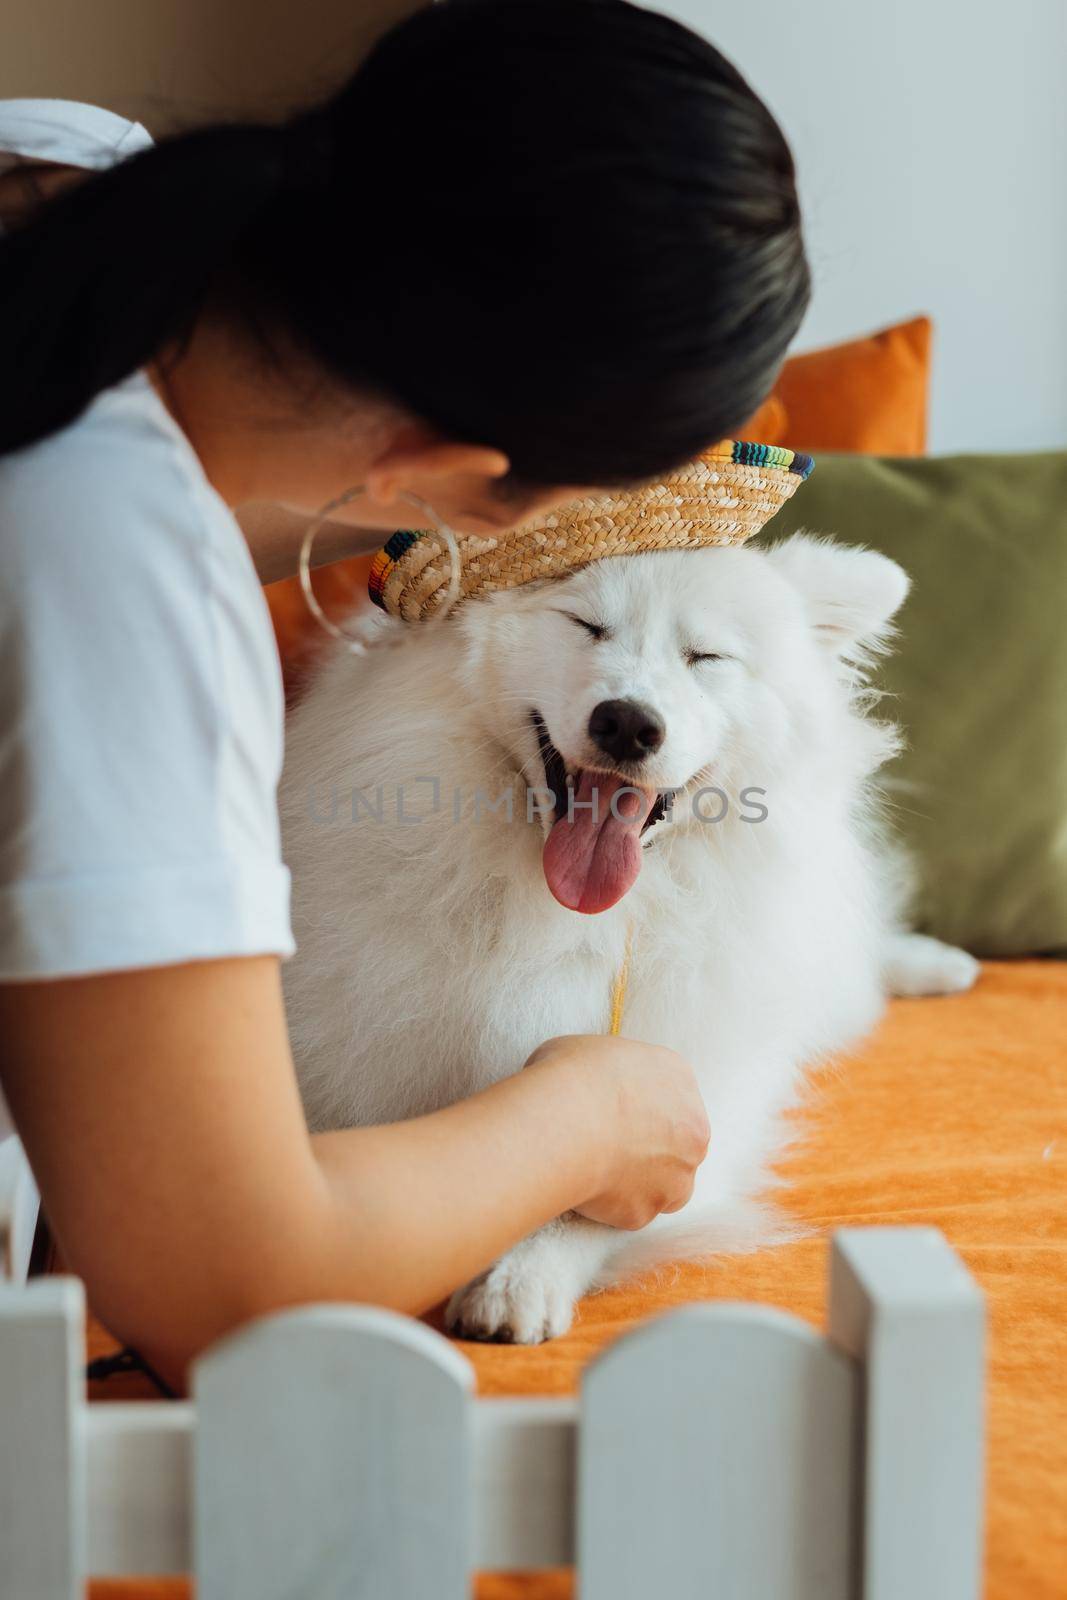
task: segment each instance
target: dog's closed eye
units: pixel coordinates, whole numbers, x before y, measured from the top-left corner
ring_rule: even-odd
[[[609,629],[604,625],[592,622],[577,615],[566,611],[561,611],[557,613],[566,618],[588,633],[594,640],[602,640],[609,636]]]
[[[726,661],[736,659],[723,653],[713,652],[704,652],[689,648],[685,653],[687,663],[692,666],[707,663]]]

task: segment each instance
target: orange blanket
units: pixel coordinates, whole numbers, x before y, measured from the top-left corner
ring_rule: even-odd
[[[895,1003],[887,1021],[860,1056],[821,1074],[797,1130],[801,1140],[785,1164],[790,1209],[818,1234],[797,1244],[708,1267],[680,1267],[648,1287],[607,1292],[586,1302],[570,1335],[541,1348],[463,1346],[477,1369],[480,1390],[486,1394],[565,1393],[575,1388],[583,1363],[634,1319],[691,1299],[745,1299],[783,1306],[818,1324],[823,1317],[827,1231],[838,1225],[931,1224],[940,1227],[964,1258],[988,1297],[990,1320],[987,1600],[1061,1600],[1067,1589],[1067,963],[989,964],[972,995]],[[571,1600],[570,1575],[485,1576],[477,1587],[478,1600]],[[184,1600],[186,1585],[175,1581],[94,1584],[92,1600]]]

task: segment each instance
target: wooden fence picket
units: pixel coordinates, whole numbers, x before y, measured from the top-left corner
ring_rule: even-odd
[[[12,1600],[82,1600],[85,1571],[84,1298],[81,1285],[75,1279],[58,1277],[16,1286],[0,1284],[0,1596]]]
[[[764,1308],[737,1304],[687,1307],[641,1328],[613,1345],[588,1371],[582,1391],[578,1477],[578,1552],[582,1600],[646,1600],[657,1594],[689,1600],[850,1600],[854,1560],[854,1502],[856,1375],[853,1365],[798,1319]]]
[[[843,1351],[857,1359],[864,1368],[862,1600],[976,1600],[981,1593],[983,1420],[984,1306],[977,1286],[941,1234],[933,1228],[840,1229],[833,1238],[828,1336]]]
[[[471,1559],[471,1373],[469,1363],[439,1335],[408,1319],[368,1307],[320,1306],[291,1311],[255,1324],[210,1351],[197,1366],[194,1384],[196,1407],[194,1542],[198,1600],[429,1600],[468,1600]]]

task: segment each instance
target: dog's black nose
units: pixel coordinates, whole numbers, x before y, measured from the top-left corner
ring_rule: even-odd
[[[599,703],[592,712],[588,726],[589,736],[599,748],[619,763],[640,762],[662,745],[666,732],[663,721],[655,711],[640,702],[632,700],[607,700]]]

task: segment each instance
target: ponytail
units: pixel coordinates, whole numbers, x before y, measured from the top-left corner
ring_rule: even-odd
[[[738,429],[766,395],[807,303],[809,288],[791,153],[771,113],[714,47],[676,22],[620,0],[438,0],[392,29],[336,97],[284,127],[229,126],[175,137],[60,195],[0,242],[0,455],[66,426],[99,393],[180,340],[208,304],[258,334],[272,354],[295,345],[340,386],[385,393],[451,437],[500,448],[526,483],[607,486],[659,475]]]
[[[202,130],[168,140],[58,195],[33,219],[0,239],[0,455],[33,442],[72,422],[98,393],[122,380],[187,332],[255,214],[272,205],[288,182],[299,181],[302,140],[289,129],[238,126]]]

